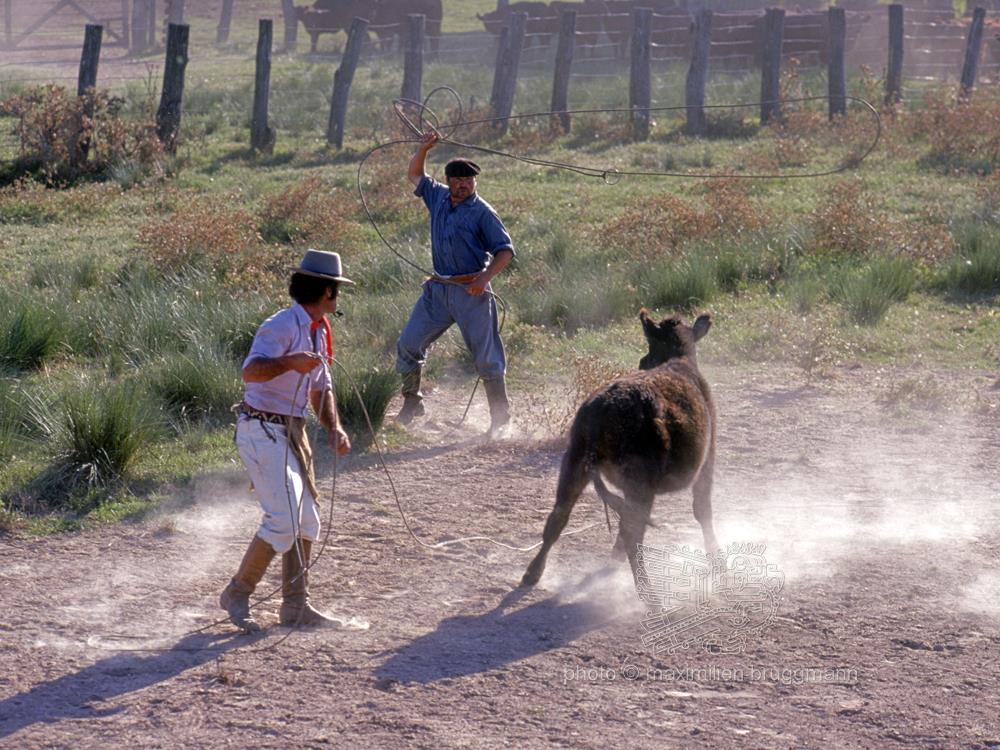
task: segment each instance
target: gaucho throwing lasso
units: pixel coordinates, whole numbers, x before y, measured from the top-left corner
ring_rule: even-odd
[[[405,402],[396,419],[405,425],[425,413],[420,384],[428,347],[456,322],[484,384],[491,415],[490,437],[499,437],[511,420],[505,381],[506,357],[499,331],[497,308],[490,285],[491,280],[509,264],[515,253],[509,234],[495,211],[476,191],[480,167],[472,160],[457,158],[445,165],[446,185],[431,179],[425,172],[426,155],[439,141],[435,133],[426,134],[409,164],[408,178],[415,187],[415,194],[423,199],[429,212],[432,255],[434,273],[423,285],[423,290],[397,343],[397,370],[403,377],[402,394]]]

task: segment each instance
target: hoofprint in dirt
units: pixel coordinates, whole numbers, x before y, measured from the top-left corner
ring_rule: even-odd
[[[188,636],[222,614],[215,602],[255,527],[256,512],[241,475],[205,481],[194,504],[156,521],[42,539],[2,538],[0,642],[0,746],[21,748],[200,747],[234,744],[244,747],[440,747],[983,748],[1000,746],[1000,513],[997,509],[998,393],[985,376],[848,369],[810,386],[800,386],[802,374],[706,367],[721,414],[714,516],[722,543],[764,543],[766,560],[784,573],[784,587],[776,616],[736,654],[715,653],[697,646],[671,653],[642,642],[643,603],[638,601],[625,564],[600,577],[612,540],[601,526],[559,541],[537,590],[514,588],[531,556],[476,542],[428,551],[404,533],[385,477],[369,456],[340,464],[328,547],[312,574],[313,601],[327,609],[370,621],[368,631],[289,633],[275,625],[277,602],[264,603],[258,616],[270,626],[261,638],[238,636],[225,624]],[[560,450],[522,439],[486,444],[465,434],[388,456],[388,464],[414,529],[427,542],[482,533],[523,547],[537,541],[553,500]],[[686,494],[658,498],[647,545],[699,544],[700,532]],[[573,513],[570,529],[604,520],[589,491]],[[278,580],[274,566],[260,588],[269,591]],[[939,406],[925,409],[932,391]]]

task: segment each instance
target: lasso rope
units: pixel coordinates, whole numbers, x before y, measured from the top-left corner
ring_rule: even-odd
[[[506,157],[532,165],[553,168],[603,180],[606,184],[616,184],[625,176],[693,178],[698,179],[790,179],[815,178],[841,173],[861,163],[873,152],[881,137],[881,119],[876,109],[866,100],[851,95],[842,98],[860,104],[875,118],[875,135],[864,151],[832,169],[793,174],[730,172],[690,172],[635,170],[596,167],[536,158],[456,140],[451,136],[461,127],[560,115],[670,112],[689,109],[691,105],[634,109],[606,108],[540,112],[464,121],[461,98],[451,87],[438,87],[430,92],[422,103],[400,98],[393,101],[394,112],[415,137],[377,144],[364,155],[357,169],[357,188],[363,208],[379,239],[397,258],[426,276],[434,275],[398,251],[383,233],[369,206],[363,187],[362,171],[369,158],[379,151],[392,146],[418,142],[428,130],[438,134],[438,141],[469,150]],[[409,523],[394,482],[378,443],[375,429],[357,384],[343,365],[331,356],[321,356],[327,365],[334,364],[344,373],[360,405],[380,463],[389,483],[401,520],[412,539],[426,549],[441,549],[453,545],[481,540],[515,552],[529,552],[540,546],[542,542],[526,547],[519,547],[479,535],[428,543],[419,537]],[[311,561],[305,561],[297,533],[295,545],[303,577],[326,551],[331,531],[338,470],[337,451],[334,451],[333,475],[326,532],[319,548]],[[458,104],[458,120],[444,125],[426,103],[437,93],[442,91],[452,94]],[[138,652],[172,650],[198,652],[224,650],[209,648],[100,648],[105,650]],[[758,107],[761,102],[741,104],[697,105],[704,109],[729,109]],[[184,638],[229,622],[229,618],[223,618],[188,632]],[[507,307],[501,296],[487,290],[501,309],[500,330],[506,319]],[[282,588],[280,584],[270,593],[251,602],[251,608],[274,598]],[[828,100],[817,96],[782,99],[781,104]],[[405,105],[419,108],[418,126],[403,111]],[[294,632],[294,626],[278,641],[253,651],[274,649]],[[466,418],[480,380],[477,379],[459,424]],[[600,524],[595,523],[561,535],[566,536],[582,533]],[[295,528],[298,520],[289,491],[288,498]],[[300,376],[292,402],[296,400],[304,376]],[[109,638],[132,638],[128,636],[108,635]],[[286,465],[290,447],[286,444]]]

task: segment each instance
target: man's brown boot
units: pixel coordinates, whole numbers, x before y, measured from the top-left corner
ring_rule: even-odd
[[[492,439],[503,437],[511,420],[509,403],[506,391],[505,379],[502,375],[498,378],[484,379],[483,383],[489,406],[491,418],[491,424],[487,434]]]
[[[329,617],[311,607],[309,603],[308,586],[308,571],[303,569],[303,562],[308,567],[311,551],[311,541],[300,538],[301,560],[296,545],[282,556],[282,588],[283,600],[280,610],[280,624],[288,626],[342,628],[345,624],[343,620]]]
[[[249,608],[249,598],[262,578],[269,564],[276,553],[272,546],[256,535],[251,542],[235,575],[220,596],[219,603],[222,609],[226,610],[232,623],[247,633],[260,631],[261,627],[251,616]]]
[[[421,378],[421,368],[418,367],[402,375],[402,387],[401,391],[404,398],[404,403],[396,418],[397,422],[404,425],[408,424],[416,417],[422,416],[426,413],[423,403],[423,395],[420,390]]]

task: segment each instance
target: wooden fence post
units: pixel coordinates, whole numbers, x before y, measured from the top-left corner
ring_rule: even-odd
[[[169,24],[163,83],[160,104],[156,115],[157,133],[159,139],[169,153],[175,153],[180,129],[185,70],[188,60],[189,25]]]
[[[693,42],[691,59],[686,81],[687,129],[690,134],[703,135],[707,132],[707,120],[704,108],[705,100],[705,90],[708,72],[711,34],[713,13],[710,9],[703,8],[696,13],[692,28]]]
[[[146,36],[146,43],[144,49],[149,50],[155,49],[157,45],[156,36],[157,22],[156,0],[145,0],[146,8],[146,24],[145,28]],[[137,2],[142,2],[142,0],[134,0]]]
[[[845,60],[846,36],[846,14],[844,8],[832,7],[828,9],[828,83],[829,117],[832,121],[837,116],[846,116],[846,83]]]
[[[5,40],[5,45],[8,49],[13,47],[13,23],[12,0],[5,0],[4,5]]]
[[[130,24],[131,16],[131,9],[129,0],[121,0],[121,13],[123,30],[121,39],[122,39],[125,47],[129,48],[131,44],[131,28]]]
[[[647,140],[649,136],[651,96],[651,41],[652,9],[637,7],[632,10],[630,85],[629,106],[631,110],[631,119],[633,138],[637,140]]]
[[[506,132],[509,123],[507,119],[511,114],[515,97],[520,58],[524,42],[527,19],[527,13],[519,12],[510,14],[510,30],[507,36],[507,42],[500,56],[500,61],[495,74],[495,100],[491,102],[494,116],[500,119],[496,122],[495,129],[500,133]]]
[[[497,39],[497,50],[495,58],[494,74],[490,98],[490,105],[491,109],[495,110],[499,90],[501,82],[501,72],[510,34],[510,26],[503,26]]]
[[[423,50],[425,37],[426,17],[421,14],[408,14],[407,19],[407,29],[404,62],[404,70],[401,97],[413,101],[421,102],[423,62]]]
[[[769,8],[765,10],[764,25],[761,85],[761,99],[760,122],[762,126],[781,118],[780,87],[781,57],[783,42],[783,29],[785,10],[777,8]]]
[[[902,76],[904,45],[904,7],[900,4],[890,4],[888,8],[889,36],[888,66],[885,84],[885,104],[894,105],[902,101]]]
[[[297,40],[298,20],[295,9],[294,0],[282,0],[282,10],[284,25],[284,50],[288,52],[295,51],[297,44]]]
[[[269,90],[273,33],[273,23],[271,19],[259,19],[259,31],[256,58],[254,93],[251,129],[251,149],[268,154],[272,153],[276,138],[275,130],[268,126]]]
[[[349,31],[347,43],[340,66],[334,75],[334,85],[327,134],[327,142],[339,149],[342,148],[346,115],[350,89],[363,45],[367,37],[368,20],[354,17]]]
[[[85,36],[79,69],[77,96],[84,96],[87,90],[96,87],[98,68],[102,42],[103,27],[99,25],[87,24],[85,28]]]
[[[88,91],[93,91],[96,86],[103,31],[103,26],[87,24],[85,28],[85,37],[80,62],[77,93],[77,97],[85,97]],[[80,135],[77,140],[76,151],[73,157],[75,163],[82,164],[86,159],[89,151],[90,141],[81,120],[80,127]],[[94,97],[86,97],[83,106],[83,115],[90,120],[94,114]]]
[[[985,17],[986,10],[982,7],[975,7],[972,20],[969,28],[961,77],[960,90],[960,97],[966,100],[970,97],[976,82],[979,60],[981,51]]]
[[[571,124],[571,119],[568,113],[568,91],[574,51],[576,16],[576,12],[572,10],[560,12],[560,23],[553,81],[553,87],[550,110],[556,114],[552,118],[552,129],[558,128],[564,134],[570,132]]]
[[[219,23],[217,29],[216,44],[224,44],[228,42],[231,26],[233,7],[233,0],[222,0]]]
[[[147,31],[148,21],[147,15],[149,7],[148,3],[143,0],[135,0],[132,7],[132,35],[130,47],[131,54],[140,54],[146,50],[148,46],[148,29]]]

